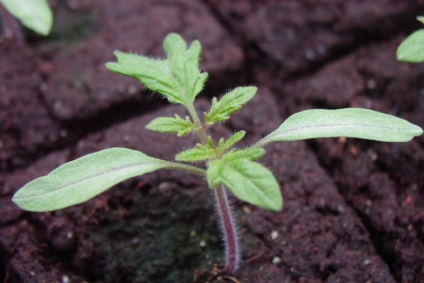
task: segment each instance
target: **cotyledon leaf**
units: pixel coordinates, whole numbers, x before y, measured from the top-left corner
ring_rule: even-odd
[[[403,119],[390,115],[371,110],[358,108],[345,108],[347,109],[329,110],[306,110],[292,115],[276,130],[255,144],[258,148],[270,142],[302,140],[306,139],[317,138],[339,137],[341,136],[389,142],[405,142],[410,141],[413,137],[421,135],[423,131],[421,128]]]
[[[92,198],[118,183],[132,177],[152,172],[159,169],[166,168],[170,168],[181,169],[201,174],[203,170],[196,167],[166,161],[150,157],[138,151],[124,148],[110,148],[94,153],[85,156],[64,164],[45,176],[36,179],[28,183],[15,194],[12,200],[17,205],[25,210],[34,211],[50,211],[59,209],[82,203]]]

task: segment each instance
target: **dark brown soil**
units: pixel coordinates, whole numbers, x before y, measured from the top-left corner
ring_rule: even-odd
[[[215,129],[217,135],[240,129],[248,130],[247,145],[278,127],[287,116],[300,110],[315,108],[366,107],[402,117],[424,127],[424,64],[414,65],[396,62],[395,49],[405,36],[421,26],[414,18],[424,9],[424,1],[377,0],[373,1],[231,1],[209,0],[148,1],[76,0],[55,2],[56,21],[52,35],[46,39],[29,34],[27,45],[20,47],[10,40],[0,39],[0,283],[25,282],[241,282],[245,283],[316,282],[424,282],[424,136],[403,144],[388,144],[340,138],[268,145],[264,162],[276,175],[284,197],[284,209],[278,213],[266,211],[233,199],[243,247],[241,269],[234,275],[220,274],[223,250],[214,210],[213,195],[202,178],[178,172],[162,171],[126,181],[85,204],[50,213],[28,213],[14,206],[10,199],[15,191],[27,182],[48,172],[63,163],[88,153],[114,146],[134,148],[156,157],[172,160],[176,153],[196,142],[195,138],[182,139],[145,130],[144,126],[155,117],[184,111],[178,106],[168,106],[136,81],[107,71],[103,63],[113,60],[114,49],[163,57],[162,40],[168,32],[179,32],[188,40],[199,39],[203,47],[201,65],[211,75],[198,108],[207,110],[209,99],[239,85],[258,85],[259,94],[226,125]]]

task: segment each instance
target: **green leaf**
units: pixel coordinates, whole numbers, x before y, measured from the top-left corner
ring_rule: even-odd
[[[417,19],[419,21],[423,24],[424,24],[424,16],[418,16]]]
[[[213,98],[211,108],[209,112],[205,114],[205,120],[209,125],[213,124],[227,120],[231,114],[241,109],[242,105],[246,103],[254,97],[256,93],[257,89],[256,87],[239,87],[224,95],[219,101],[215,98]]]
[[[199,67],[199,58],[201,51],[201,46],[198,40],[193,41],[188,50],[186,43],[180,35],[171,32],[164,40],[164,49],[168,56],[170,71],[180,87],[181,94],[184,98],[185,101],[192,103],[197,95],[203,88],[208,76],[208,73],[201,73]]]
[[[283,202],[278,183],[275,178],[269,170],[260,164],[246,159],[226,160],[219,159],[208,162],[207,179],[210,187],[214,188],[223,183],[237,198],[257,206],[267,209],[277,211],[281,210]]]
[[[297,113],[291,116],[276,130],[255,144],[255,146],[262,146],[267,143],[278,141],[290,141],[317,138],[339,137],[341,136],[389,142],[405,142],[410,140],[414,137],[422,134],[423,130],[419,127],[403,119],[371,110],[356,108],[346,108],[348,109],[330,110],[308,110]]]
[[[178,136],[183,136],[187,134],[195,131],[196,129],[195,125],[191,122],[190,118],[186,116],[183,120],[179,115],[175,115],[175,117],[160,117],[155,119],[148,124],[146,128],[153,131],[164,133],[177,133]]]
[[[233,146],[237,143],[242,139],[243,139],[246,133],[245,131],[241,131],[237,132],[228,139],[227,141],[223,142],[222,147],[225,149],[231,148]]]
[[[15,17],[21,21],[23,25],[37,33],[44,35],[48,35],[51,29],[53,22],[53,17],[52,12],[46,0],[0,0],[0,3]]]
[[[401,43],[397,49],[396,57],[397,55],[397,60],[407,62],[418,63],[424,61],[424,29],[421,29],[414,32],[410,35]]]
[[[114,53],[118,60],[117,63],[108,62],[105,67],[114,72],[124,75],[136,78],[147,87],[147,88],[160,94],[167,98],[170,103],[174,103],[185,104],[184,100],[179,95],[180,90],[176,82],[170,74],[167,60],[157,60],[138,55],[115,51]]]
[[[227,150],[228,149],[232,147],[244,137],[246,133],[245,131],[240,131],[238,132],[237,132],[233,135],[226,141],[222,137],[219,141],[218,146],[216,152],[217,152],[217,156],[222,156]]]
[[[257,160],[261,158],[265,155],[265,150],[261,148],[247,148],[245,149],[232,151],[224,155],[223,158],[224,160],[229,161],[240,159]]]
[[[163,168],[173,168],[186,170],[196,173],[201,173],[202,169],[156,159],[148,156],[138,151],[122,148],[111,148],[87,155],[62,165],[47,175],[36,179],[27,184],[17,192],[12,199],[17,206],[30,211],[50,211],[59,209],[82,203],[92,198],[118,183],[132,177],[145,174]]]
[[[149,89],[161,94],[167,98],[169,102],[182,104],[187,106],[192,104],[196,96],[202,89],[207,78],[207,73],[201,73],[198,67],[200,51],[200,42],[194,41],[188,49],[184,40],[178,34],[169,34],[164,41],[164,48],[168,56],[166,60],[156,60],[143,56],[116,51],[115,54],[119,62],[108,62],[105,67],[114,72],[136,78]]]
[[[175,159],[176,161],[193,162],[197,162],[209,159],[214,157],[215,153],[214,149],[211,148],[207,146],[201,144],[197,144],[196,147],[182,152],[176,155]]]

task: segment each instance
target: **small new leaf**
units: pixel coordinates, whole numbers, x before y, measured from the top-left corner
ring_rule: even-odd
[[[228,139],[227,141],[223,142],[222,148],[223,147],[225,149],[231,148],[233,146],[237,143],[242,139],[243,139],[246,133],[245,131],[240,131],[238,132],[237,132]]]
[[[261,158],[265,155],[265,150],[261,148],[245,148],[247,149],[237,150],[231,151],[223,156],[223,160],[229,161],[241,159],[245,159],[252,160],[252,161],[257,160]]]
[[[218,156],[222,156],[227,150],[228,149],[232,147],[244,137],[246,133],[245,131],[241,131],[237,132],[229,138],[229,139],[225,141],[222,137],[219,141],[217,149]]]
[[[82,203],[92,198],[118,183],[134,176],[141,175],[163,168],[172,168],[186,170],[196,173],[203,174],[201,169],[186,165],[180,165],[176,163],[161,160],[150,157],[138,151],[122,148],[111,148],[105,150],[90,154],[62,165],[47,175],[36,179],[28,183],[15,194],[13,198],[14,203],[25,210],[34,211],[50,211],[59,209]]]
[[[196,147],[182,152],[176,155],[175,159],[176,161],[191,162],[197,162],[206,160],[214,157],[215,153],[214,149],[211,148],[207,146],[201,144],[197,144]]]
[[[195,131],[196,129],[195,125],[192,122],[189,117],[186,116],[185,119],[181,118],[179,115],[175,115],[175,117],[160,117],[155,119],[148,124],[146,128],[153,131],[164,133],[176,133],[180,137]]]
[[[207,77],[207,73],[201,73],[198,65],[201,48],[199,41],[194,41],[188,49],[185,42],[182,37],[176,34],[169,34],[164,41],[164,48],[169,58],[162,60],[156,60],[143,56],[116,51],[115,54],[119,62],[110,62],[106,64],[106,68],[117,73],[133,77],[141,81],[147,88],[164,96],[172,103],[178,103],[187,106],[192,104],[197,94],[202,90]]]
[[[0,3],[15,17],[21,21],[23,25],[39,34],[44,35],[48,35],[52,27],[53,21],[53,14],[50,8],[47,0],[0,0]]]
[[[223,183],[237,198],[257,206],[274,211],[280,211],[282,208],[283,202],[278,183],[272,173],[266,168],[260,164],[246,159],[241,159],[227,160],[220,159],[216,160],[213,160],[208,163],[207,176],[207,180],[211,188],[214,188]]]
[[[259,147],[271,142],[301,140],[315,138],[341,137],[349,137],[380,141],[389,142],[405,142],[410,141],[413,137],[421,135],[423,131],[421,128],[403,119],[390,115],[367,109],[353,108],[330,110],[306,110],[292,115],[276,130],[255,144]]]
[[[215,98],[213,98],[211,108],[209,112],[205,114],[205,121],[210,125],[227,120],[231,114],[241,109],[242,105],[246,103],[254,97],[256,93],[257,89],[256,87],[238,87],[223,96],[219,101]]]

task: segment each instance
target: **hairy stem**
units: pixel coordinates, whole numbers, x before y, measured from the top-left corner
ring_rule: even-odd
[[[222,232],[225,243],[225,263],[224,270],[230,273],[234,273],[238,267],[240,254],[239,248],[238,235],[237,229],[234,220],[227,196],[226,189],[223,184],[214,189],[217,206],[217,210],[220,218]]]
[[[186,105],[186,107],[190,114],[195,124],[199,126],[199,130],[197,132],[198,135],[203,144],[207,144],[208,139],[207,136],[206,130],[202,127],[202,122],[199,117],[195,109],[193,104],[188,104],[190,105]]]
[[[222,184],[214,189],[217,211],[219,215],[222,234],[225,244],[225,264],[224,268],[226,272],[233,273],[237,270],[239,263],[240,255],[237,229],[228,200],[225,186]],[[193,119],[194,123],[201,126],[197,132],[200,139],[205,146],[208,142],[208,135],[206,130],[206,126],[204,127],[195,109],[193,104],[186,106]],[[220,156],[216,156],[216,158],[220,158]]]

